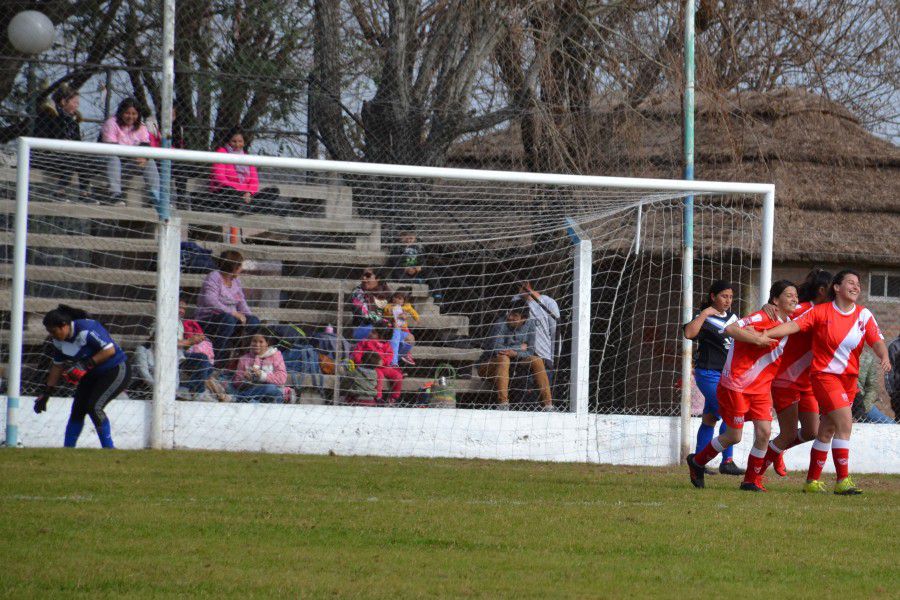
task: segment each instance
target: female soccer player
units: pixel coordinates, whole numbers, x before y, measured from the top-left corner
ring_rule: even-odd
[[[61,377],[76,386],[70,417],[65,430],[64,447],[74,447],[83,428],[85,416],[90,416],[103,448],[114,448],[109,420],[104,411],[105,406],[125,389],[130,380],[130,371],[125,354],[99,322],[89,319],[84,311],[60,304],[57,309],[48,312],[43,319],[43,325],[51,336],[54,349],[53,361],[43,393],[34,400],[34,412],[39,413],[46,411],[47,403]]]
[[[698,488],[704,487],[705,465],[721,452],[741,441],[745,418],[754,422],[754,441],[741,490],[766,491],[761,482],[762,469],[771,430],[771,416],[772,400],[770,387],[776,373],[785,342],[774,344],[761,333],[787,320],[797,305],[797,290],[791,282],[782,280],[774,283],[770,289],[769,302],[776,307],[776,319],[771,319],[763,309],[729,325],[724,331],[735,340],[728,355],[717,390],[720,414],[728,427],[725,432],[713,440],[698,453],[687,455],[691,483]]]
[[[816,439],[819,422],[819,408],[809,380],[809,367],[812,359],[811,333],[794,333],[787,340],[778,372],[772,384],[773,403],[778,417],[780,431],[778,436],[770,442],[765,459],[764,472],[772,463],[777,474],[783,477],[787,475],[782,453],[791,447]],[[817,305],[827,301],[827,294],[833,275],[826,270],[813,269],[798,290],[799,303],[790,320],[795,320]],[[798,418],[800,427],[798,431]]]
[[[694,368],[695,380],[705,399],[701,424],[697,434],[696,452],[700,452],[712,439],[715,426],[720,418],[716,391],[732,340],[723,330],[738,319],[731,310],[734,294],[732,283],[722,280],[716,280],[709,288],[706,300],[693,320],[684,326],[685,337],[692,340],[698,339],[698,353]],[[745,472],[732,461],[733,449],[729,447],[723,451],[719,471],[724,474],[741,475]],[[725,432],[727,425],[723,422],[719,431],[720,435]]]
[[[828,295],[831,302],[817,305],[797,320],[780,325],[764,333],[765,337],[773,340],[800,332],[812,332],[812,359],[810,377],[813,391],[823,417],[817,436],[812,448],[805,492],[826,492],[824,484],[819,481],[830,447],[838,479],[833,493],[840,495],[853,495],[862,493],[849,476],[849,441],[852,429],[852,403],[857,391],[857,378],[859,370],[859,357],[864,343],[868,343],[880,361],[883,371],[888,372],[891,368],[886,345],[872,313],[856,302],[860,292],[859,273],[849,269],[840,271],[832,280]]]

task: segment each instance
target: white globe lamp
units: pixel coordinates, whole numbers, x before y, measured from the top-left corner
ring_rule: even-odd
[[[31,55],[39,54],[47,50],[52,46],[55,36],[55,28],[53,22],[43,13],[33,10],[26,10],[15,15],[8,25],[7,32],[9,40],[14,48],[21,53]]]

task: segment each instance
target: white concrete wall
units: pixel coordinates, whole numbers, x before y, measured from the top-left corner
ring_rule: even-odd
[[[678,419],[671,417],[554,414],[473,410],[402,409],[289,405],[228,404],[177,402],[175,418],[175,447],[189,449],[283,453],[358,455],[512,459],[660,466],[677,463]],[[852,472],[900,473],[900,426],[856,424],[852,441],[851,466]],[[34,415],[30,399],[23,399],[19,419],[20,443],[26,447],[60,447],[71,400],[56,397],[50,401],[46,414]],[[129,449],[147,448],[149,441],[150,402],[117,399],[108,406],[114,440],[118,448]],[[786,454],[787,468],[801,472],[808,467],[808,444]],[[753,430],[748,424],[744,442],[736,449],[735,459],[745,465]],[[89,419],[78,446],[100,447]],[[5,411],[1,411],[0,424],[5,427]],[[692,432],[699,426],[699,419],[693,419]],[[834,470],[829,460],[825,470]]]

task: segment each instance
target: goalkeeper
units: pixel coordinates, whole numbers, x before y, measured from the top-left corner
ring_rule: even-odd
[[[74,448],[83,428],[85,416],[90,416],[103,448],[114,448],[109,419],[104,411],[105,406],[125,389],[130,380],[130,369],[123,351],[99,322],[88,318],[84,311],[60,304],[57,309],[48,312],[43,319],[43,324],[50,336],[53,349],[53,363],[50,369],[44,391],[34,401],[34,411],[39,414],[46,410],[48,400],[61,378],[76,387],[70,415],[65,431],[64,446]]]

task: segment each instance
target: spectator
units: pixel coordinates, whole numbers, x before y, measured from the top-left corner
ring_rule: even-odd
[[[75,141],[83,141],[80,126],[81,116],[79,112],[80,98],[78,91],[64,84],[55,90],[52,96],[53,105],[45,105],[35,120],[33,133],[34,137]],[[74,161],[72,156],[59,153],[57,152],[35,152],[34,167],[49,170],[64,199],[73,175],[77,175],[80,192],[79,200],[88,203],[97,203],[92,199],[91,185],[100,172],[95,157],[85,155],[79,156]]]
[[[266,188],[260,192],[258,173],[254,166],[217,163],[212,165],[209,189],[214,205],[236,213],[281,211],[279,192],[277,188]],[[240,128],[236,127],[228,131],[224,137],[225,143],[215,152],[237,155],[246,154],[246,146],[244,133]]]
[[[384,309],[384,315],[393,328],[391,343],[393,354],[391,366],[398,366],[398,359],[409,365],[416,365],[409,353],[416,340],[408,327],[409,319],[419,322],[419,315],[413,306],[408,301],[406,292],[399,290],[392,294],[390,303]]]
[[[194,170],[188,164],[177,161],[171,161],[171,177],[175,193],[174,202],[181,208],[189,209],[190,205],[187,193],[187,181]],[[172,112],[172,120],[171,149],[186,149],[186,144],[183,124],[178,118],[176,109],[173,105]],[[149,117],[145,122],[149,135],[149,142],[151,147],[162,147],[162,135],[160,125],[155,117]]]
[[[381,354],[371,351],[362,352],[361,360],[355,367],[351,374],[351,387],[348,399],[351,404],[371,406],[381,401],[381,397],[377,369],[383,365]]]
[[[391,336],[391,329],[383,325],[379,325],[370,329],[369,337],[357,343],[351,355],[352,360],[358,365],[363,362],[363,357],[366,352],[373,352],[379,355],[381,359],[381,366],[375,367],[376,375],[376,401],[382,401],[384,379],[386,378],[392,381],[392,389],[389,404],[395,404],[401,396],[403,375],[400,369],[389,365],[393,355],[393,351],[388,340]]]
[[[442,300],[442,294],[436,282],[430,275],[430,271],[425,264],[424,254],[421,244],[417,242],[417,234],[413,229],[407,228],[400,231],[398,238],[398,245],[392,248],[389,263],[391,270],[391,280],[411,283],[428,284],[431,290],[432,297],[437,301]]]
[[[880,365],[872,351],[867,348],[860,357],[858,381],[858,391],[853,403],[852,408],[854,419],[859,422],[865,422],[879,424],[895,424],[894,420],[883,413],[877,406],[878,394],[878,384],[881,373]]]
[[[528,320],[528,312],[525,304],[516,304],[508,312],[505,319],[498,319],[493,326],[477,371],[480,376],[491,380],[497,391],[499,410],[509,410],[509,387],[510,369],[514,362],[528,364],[539,390],[544,411],[553,411],[553,406],[549,383],[543,362],[535,353],[535,331],[533,322]]]
[[[102,126],[100,136],[101,142],[128,146],[150,146],[149,132],[143,124],[136,100],[132,98],[126,98],[119,105],[114,116],[110,117]],[[137,169],[141,170],[155,207],[159,208],[160,194],[159,174],[155,162],[151,159],[139,158],[123,160],[116,156],[108,158],[107,173],[112,205],[125,205],[122,187],[123,168],[126,175],[135,173]]]
[[[217,270],[209,272],[203,282],[197,304],[196,318],[204,327],[213,345],[217,364],[226,364],[229,360],[240,339],[255,332],[260,320],[252,314],[245,298],[239,278],[243,265],[243,256],[237,250],[224,250],[216,261]]]
[[[293,392],[290,387],[286,387],[287,373],[282,355],[274,345],[270,346],[268,339],[258,332],[250,338],[250,351],[240,358],[233,379],[233,384],[239,401],[272,403],[293,402]]]
[[[534,290],[530,281],[526,280],[520,284],[519,296],[527,305],[529,312],[529,322],[533,323],[535,331],[535,342],[534,346],[535,354],[543,360],[548,377],[552,376],[555,359],[556,339],[556,331],[560,316],[560,311],[557,302],[551,297]]]
[[[888,353],[892,369],[885,374],[885,386],[890,398],[891,407],[896,417],[900,419],[900,333],[898,337],[888,345]]]
[[[180,368],[184,378],[185,385],[193,394],[199,394],[206,388],[219,402],[231,402],[231,398],[214,374],[214,350],[211,343],[206,337],[200,324],[196,321],[185,318],[187,307],[186,300],[179,298],[179,316],[178,341]]]
[[[381,282],[377,271],[371,267],[363,270],[360,284],[352,291],[350,299],[350,308],[353,315],[353,321],[354,329],[352,333],[353,340],[360,341],[368,338],[373,326],[384,322],[383,315],[384,309],[387,305],[391,295],[391,291],[389,287]]]

